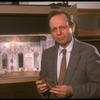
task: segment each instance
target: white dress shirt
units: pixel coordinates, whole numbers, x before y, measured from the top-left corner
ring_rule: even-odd
[[[58,51],[57,65],[57,79],[58,81],[60,71],[60,67],[62,58],[62,52],[61,52],[63,48],[64,47],[59,46]],[[73,42],[74,42],[72,37],[72,40],[69,45],[65,48],[66,50],[66,69],[67,69],[70,58],[71,53],[73,46]]]

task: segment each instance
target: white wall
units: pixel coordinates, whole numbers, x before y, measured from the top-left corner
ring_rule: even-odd
[[[84,8],[96,9],[100,9],[100,2],[99,1],[97,2],[92,2],[94,1],[88,2],[90,1],[86,2],[80,2],[82,1],[76,2],[71,2],[71,1],[67,3],[70,5],[77,4],[77,8],[82,8],[86,9]]]
[[[77,8],[82,8],[86,9],[84,8],[88,9],[86,8],[95,9],[100,9],[100,2],[98,0],[97,2],[91,1],[86,2],[88,1],[84,2],[86,1],[81,2],[83,1],[73,1],[75,2],[71,1],[68,1],[69,6],[70,5],[72,5],[76,4],[77,6]],[[57,1],[59,2],[55,1],[49,1],[45,2],[47,1],[40,1],[42,2],[38,1],[38,2],[31,1],[27,2],[20,2],[20,4],[24,4],[33,5],[47,5],[53,3],[64,3],[61,1]]]
[[[31,1],[29,2],[20,2],[20,4],[24,4],[35,5],[47,5],[53,3],[59,3],[60,1],[57,2],[56,0],[55,2],[49,1],[45,2],[47,1],[40,1],[42,2],[38,1],[38,2]]]

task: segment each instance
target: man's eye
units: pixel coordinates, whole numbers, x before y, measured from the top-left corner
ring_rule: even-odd
[[[60,29],[66,29],[68,27],[66,26],[60,26]]]
[[[50,31],[53,32],[57,31],[57,29],[55,28]]]

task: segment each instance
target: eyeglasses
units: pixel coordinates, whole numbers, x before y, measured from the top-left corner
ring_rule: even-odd
[[[68,26],[60,26],[59,29],[61,31],[65,30]],[[52,28],[54,29],[51,29],[52,34],[53,33],[57,32],[57,28]]]

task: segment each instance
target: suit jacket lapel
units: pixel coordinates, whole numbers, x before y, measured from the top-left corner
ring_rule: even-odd
[[[70,84],[69,83],[71,79],[74,74],[74,72],[77,66],[80,59],[80,46],[77,40],[74,39],[74,43],[72,51],[70,58],[69,64],[66,72],[66,75],[64,83],[66,84]]]
[[[52,77],[53,75],[53,80],[56,85],[57,83],[57,60],[58,48],[59,46],[56,44],[54,51],[52,51],[52,56],[53,65],[52,68],[53,66],[52,75],[53,73]]]

